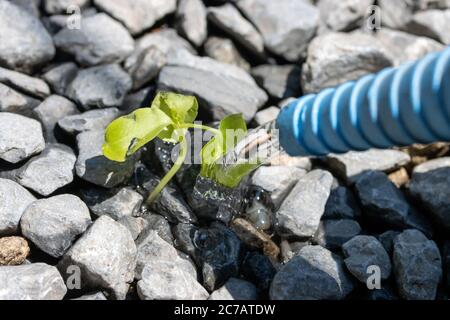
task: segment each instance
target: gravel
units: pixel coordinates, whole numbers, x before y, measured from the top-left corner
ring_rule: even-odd
[[[299,86],[301,74],[301,69],[295,65],[286,65],[282,66],[270,65],[261,65],[253,68],[251,72],[257,83],[267,91],[271,97],[278,99],[285,99],[291,97],[296,97],[300,95],[300,90]]]
[[[207,30],[207,14],[205,6],[201,0],[180,0],[177,9],[176,14],[178,21],[178,31],[182,34],[191,42],[197,47],[201,46],[206,39],[208,31]]]
[[[212,292],[208,299],[209,300],[258,300],[258,295],[257,288],[251,283],[247,281],[235,278],[230,278],[222,287]]]
[[[20,224],[23,235],[43,251],[52,256],[57,258],[62,256],[71,246],[73,241],[86,230],[91,223],[91,219],[88,208],[78,197],[68,194],[64,194],[49,198],[37,200],[27,207],[23,215]]]
[[[62,130],[68,134],[72,135],[76,135],[83,132],[93,130],[105,129],[109,123],[110,123],[115,119],[120,116],[120,111],[116,108],[104,108],[106,109],[90,110],[82,113],[70,114],[58,120],[58,125]]]
[[[0,238],[0,266],[17,265],[21,265],[25,260],[29,254],[30,250],[28,243],[25,238],[14,236],[12,237],[6,237]]]
[[[39,98],[45,98],[50,95],[50,89],[48,85],[43,81],[37,78],[31,77],[25,74],[11,70],[0,67],[0,82],[19,90],[25,93],[33,96]]]
[[[330,250],[339,250],[345,242],[357,236],[362,230],[360,226],[356,221],[349,219],[342,219],[338,220],[323,220],[319,225],[319,227],[314,237],[314,241],[321,246],[326,248]]]

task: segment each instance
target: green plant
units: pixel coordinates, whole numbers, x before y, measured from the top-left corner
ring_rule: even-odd
[[[222,157],[233,149],[247,134],[247,126],[241,114],[229,115],[221,121],[218,129],[194,123],[198,113],[198,103],[195,97],[166,92],[162,92],[157,94],[150,108],[144,108],[138,109],[128,115],[119,118],[110,123],[105,132],[105,142],[103,146],[103,153],[108,159],[119,162],[124,161],[153,139],[158,138],[171,143],[178,143],[180,147],[177,159],[171,168],[150,195],[147,201],[151,203],[157,198],[159,194],[175,175],[182,165],[186,158],[188,147],[186,139],[187,129],[199,129],[211,132],[214,137],[201,149],[201,170],[200,174],[230,188],[236,187],[245,176],[259,165],[257,164],[243,163],[231,164],[226,166],[219,162]]]

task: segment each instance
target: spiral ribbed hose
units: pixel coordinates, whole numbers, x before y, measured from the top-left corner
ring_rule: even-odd
[[[450,141],[450,47],[443,52],[430,54],[418,61],[405,64],[397,68],[387,68],[376,74],[368,75],[357,81],[351,81],[334,88],[326,89],[317,94],[307,95],[291,103],[282,110],[277,120],[281,146],[292,156],[313,155],[325,155],[329,153],[343,153],[351,150],[360,151],[372,148],[385,148],[410,145],[414,143],[428,143],[440,141]]]

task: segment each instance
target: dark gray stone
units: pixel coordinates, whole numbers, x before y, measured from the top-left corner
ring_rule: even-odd
[[[63,96],[65,95],[70,84],[75,78],[78,72],[78,68],[76,64],[72,62],[68,62],[56,66],[52,68],[43,74],[42,77],[50,86],[53,91],[57,94]]]
[[[231,4],[227,3],[219,7],[210,7],[208,10],[208,19],[215,25],[227,33],[239,43],[254,53],[259,54],[264,54],[264,42],[262,37],[253,25],[245,19],[237,9]]]
[[[276,270],[268,257],[262,254],[255,252],[249,252],[244,259],[241,267],[241,271],[245,278],[252,282],[254,284],[261,290],[265,292],[269,289],[272,280],[276,273]]]
[[[150,230],[156,231],[159,236],[164,240],[170,244],[173,244],[174,240],[169,222],[163,216],[156,214],[151,214],[147,216],[145,216],[145,217],[147,224],[147,229],[143,232],[143,236],[148,232],[152,231]]]
[[[426,213],[430,215],[436,222],[439,227],[450,231],[450,157],[445,157],[426,162],[415,167],[413,173],[412,178],[408,186],[408,189],[411,195],[420,201],[426,208]]]
[[[344,264],[341,258],[326,249],[319,246],[306,246],[294,257],[278,271],[273,280],[270,290],[270,298],[273,300],[340,300],[345,298],[353,289],[353,284],[345,269]]]
[[[323,217],[327,219],[354,219],[360,216],[360,210],[357,203],[355,198],[351,190],[347,188],[342,186],[338,186],[337,188],[333,188],[328,199]]]
[[[397,229],[416,228],[427,234],[432,234],[430,223],[413,207],[409,204],[403,194],[388,178],[386,174],[378,171],[369,171],[360,176],[355,186],[356,191],[362,206],[362,214],[373,224],[383,228],[392,228]]]
[[[391,273],[391,265],[390,258],[380,242],[374,236],[365,236],[361,235],[355,237],[343,244],[342,248],[345,256],[346,257],[344,261],[349,271],[360,281],[366,285],[368,279],[372,274],[369,268],[371,266],[377,266],[380,270],[380,276],[382,280],[388,279]]]
[[[69,194],[64,194],[45,199],[41,199],[34,202],[26,209],[22,217],[20,224],[23,235],[34,243],[40,249],[50,255],[57,258],[62,256],[69,249],[76,237],[84,233],[91,223],[91,219],[88,207],[77,197]]]
[[[0,267],[0,281],[2,284],[2,289],[0,292],[0,300],[62,300],[67,292],[67,289],[61,276],[57,269],[53,266],[48,265],[44,263],[35,263],[16,266],[4,266]]]
[[[124,162],[119,163],[105,158],[102,153],[102,145],[104,141],[104,131],[87,131],[77,135],[77,144],[79,153],[75,167],[77,175],[82,179],[100,186],[111,188],[124,182],[130,178],[133,173],[134,167],[135,157],[130,157]]]
[[[122,1],[100,0],[94,0],[94,4],[102,10],[106,12],[110,15],[124,24],[132,34],[138,34],[154,25],[159,20],[168,14],[173,13],[176,8],[176,0],[167,0],[163,1],[157,0],[146,0]]]
[[[442,264],[440,252],[434,241],[427,239],[420,231],[414,230],[407,230],[395,238],[394,245],[393,263],[395,276],[400,295],[403,299],[414,300],[431,300],[435,299],[438,286],[442,277]]]
[[[141,55],[138,57],[137,61],[138,62],[128,67],[127,71],[131,76],[133,80],[133,89],[139,89],[147,83],[154,79],[158,74],[166,62],[166,55],[155,46],[152,46],[147,49],[142,51]]]
[[[269,94],[271,96],[278,99],[284,99],[290,97],[296,97],[300,95],[300,82],[301,70],[298,66],[292,65],[285,65],[281,66],[273,65],[261,65],[252,69],[252,74],[258,84],[262,86]]]
[[[278,234],[284,237],[294,237],[305,238],[312,237],[316,232],[319,226],[320,220],[324,212],[325,206],[330,193],[333,180],[332,175],[328,172],[321,170],[314,170],[302,177],[284,201],[275,216],[276,222],[276,229]]]
[[[0,84],[0,112],[9,112],[19,114],[26,116],[32,115],[32,110],[41,102],[33,98],[25,95],[1,83]]]
[[[383,246],[387,253],[391,256],[392,256],[393,251],[393,247],[394,239],[402,232],[391,230],[389,230],[381,234],[377,237],[379,241]]]
[[[185,36],[188,40],[198,47],[202,45],[205,40],[207,36],[207,18],[206,10],[205,6],[201,0],[180,0],[178,4],[176,13],[177,19],[178,28],[179,32]]]
[[[121,62],[131,54],[134,48],[134,41],[126,29],[120,23],[103,13],[100,13],[93,16],[85,17],[81,19],[81,29],[70,29],[66,27],[57,33],[54,37],[54,41],[57,48],[63,51],[74,55],[76,61],[83,65],[91,66],[100,64]]]
[[[45,145],[41,124],[37,121],[20,115],[4,112],[0,112],[0,159],[4,160],[11,163],[17,163],[39,153],[44,149]]]
[[[84,109],[116,107],[121,106],[124,99],[129,90],[132,88],[132,79],[118,64],[109,64],[81,70],[67,89],[67,95],[73,100],[80,104]]]
[[[302,85],[304,93],[309,93],[318,92],[323,89],[336,86],[345,82],[358,79],[367,74],[376,72],[391,65],[392,63],[385,49],[374,36],[360,32],[354,33],[344,33],[332,32],[317,37],[313,39],[308,48],[308,53],[306,62],[303,66],[302,81]]]
[[[143,199],[143,198],[139,193],[128,187],[120,188],[121,189],[106,190],[102,188],[93,188],[82,190],[82,197],[93,214],[97,216],[107,215],[115,220],[119,220],[126,217],[138,216]]]
[[[0,65],[19,71],[30,73],[40,66],[51,60],[55,54],[55,48],[51,37],[43,26],[38,18],[21,7],[14,4],[9,1],[1,0],[0,5]]]
[[[81,269],[81,284],[82,288],[91,288],[104,289],[110,292],[113,298],[120,300],[124,299],[129,289],[129,284],[133,281],[136,262],[136,254],[137,250],[132,237],[127,228],[106,216],[102,216],[93,223],[92,225],[64,256],[60,262],[58,267],[64,275],[69,266],[75,265]]]
[[[267,49],[291,62],[296,62],[305,56],[307,46],[309,42],[315,34],[319,21],[319,11],[307,1],[302,1],[280,0],[276,1],[254,0],[240,0],[237,4],[241,10],[258,29],[262,35]]]
[[[18,229],[20,220],[25,210],[32,202],[36,200],[34,196],[24,188],[12,180],[0,178],[0,235],[2,236],[14,234]]]
[[[361,233],[361,229],[360,225],[356,221],[349,219],[343,219],[339,220],[322,220],[314,237],[315,242],[320,245],[330,250],[337,250],[341,248],[344,243]]]

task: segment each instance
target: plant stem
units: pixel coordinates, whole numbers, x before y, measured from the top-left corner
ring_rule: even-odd
[[[159,184],[156,187],[151,193],[146,202],[149,206],[152,202],[156,200],[159,194],[175,175],[181,167],[186,157],[187,153],[188,146],[187,145],[186,138],[185,140],[184,136],[180,142],[180,148],[178,157],[174,164],[167,174],[163,177]]]
[[[188,128],[199,129],[212,132],[215,135],[221,134],[219,130],[208,126],[197,124],[185,124],[180,127],[184,128]]]

